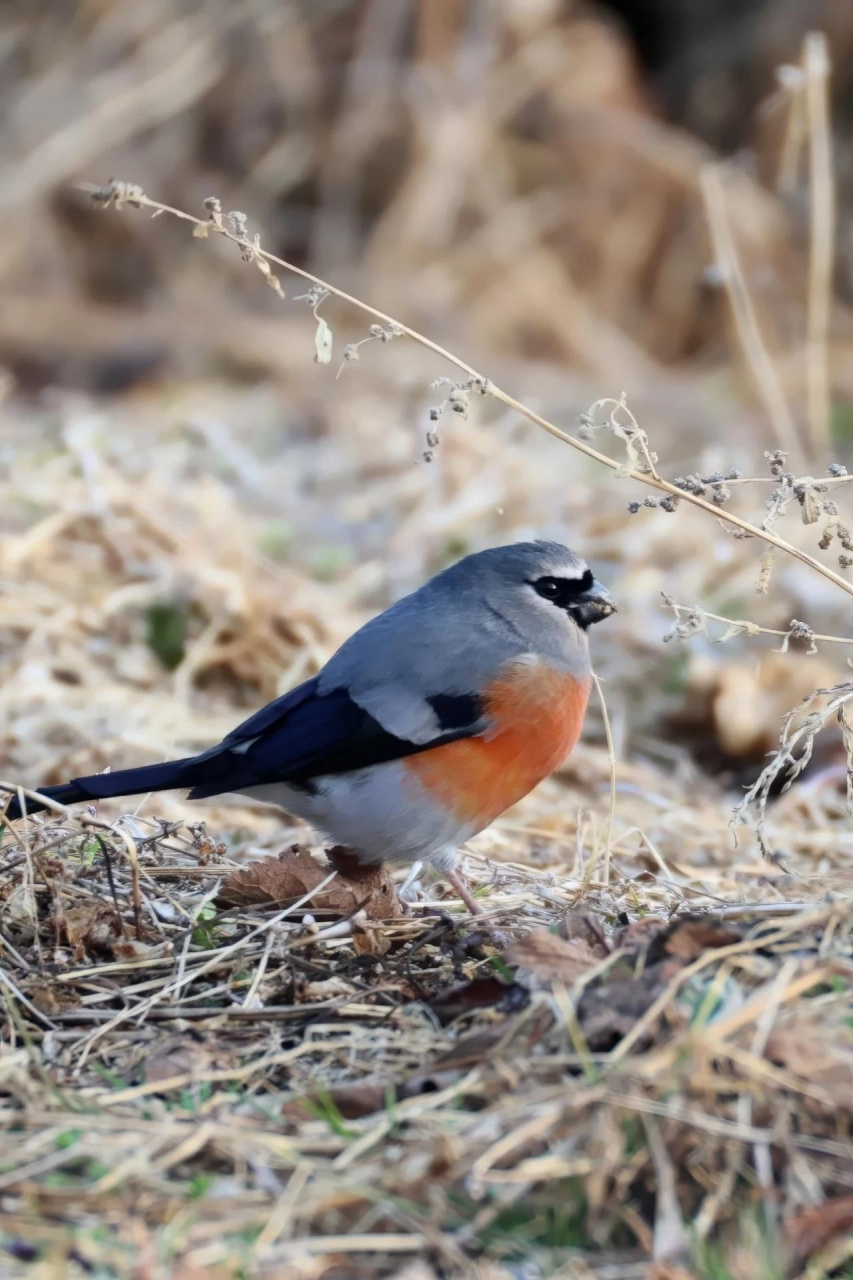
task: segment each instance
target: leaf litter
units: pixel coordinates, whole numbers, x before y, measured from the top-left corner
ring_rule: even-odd
[[[588,1186],[577,1227],[577,1255],[630,1265],[687,1237],[677,1226],[700,1213],[720,1231],[741,1229],[728,1203],[709,1205],[716,1177],[747,1181],[756,1143],[800,1169],[822,1202],[783,1210],[788,1274],[835,1243],[849,1218],[853,943],[847,907],[830,900],[727,918],[710,902],[698,912],[653,880],[646,900],[641,878],[611,890],[552,874],[544,897],[531,871],[469,858],[468,875],[488,887],[482,899],[514,941],[501,949],[492,933],[447,904],[402,907],[389,871],[353,871],[346,856],[294,846],[240,865],[199,830],[149,821],[137,826],[142,922],[136,930],[131,865],[115,835],[105,837],[111,853],[85,854],[81,819],[63,815],[32,822],[24,834],[29,858],[7,836],[2,845],[5,904],[26,888],[32,910],[3,913],[3,1003],[7,1049],[0,1063],[6,1136],[1,1177],[7,1242],[48,1238],[33,1195],[60,1221],[81,1221],[81,1194],[124,1239],[124,1203],[141,1195],[147,1232],[166,1225],[169,1210],[159,1188],[197,1196],[180,1244],[183,1259],[235,1259],[243,1244],[217,1235],[220,1197],[226,1194],[245,1231],[263,1231],[275,1203],[300,1186],[288,1235],[271,1252],[280,1261],[323,1255],[333,1276],[341,1231],[367,1250],[376,1275],[393,1275],[400,1251],[427,1260],[440,1278],[488,1264],[505,1278],[519,1245],[501,1224],[513,1203],[535,1216],[559,1214],[566,1185]],[[78,1141],[65,1145],[72,1109],[98,1153],[81,1161]],[[86,1240],[86,1263],[116,1269],[116,1247]],[[659,1257],[657,1267],[702,1276],[694,1257]],[[562,1254],[546,1237],[535,1246],[542,1263]],[[671,1199],[661,1201],[664,1169]]]

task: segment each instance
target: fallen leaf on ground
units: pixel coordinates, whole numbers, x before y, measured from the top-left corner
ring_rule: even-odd
[[[853,1032],[838,1029],[835,1035],[828,1035],[826,1026],[800,1019],[778,1026],[770,1033],[765,1050],[765,1057],[799,1077],[824,1088],[842,1088],[846,1090],[853,1088]]]
[[[174,1036],[158,1045],[146,1058],[144,1064],[144,1075],[146,1083],[158,1082],[182,1075],[198,1076],[210,1069],[212,1062],[211,1053],[204,1045],[185,1036]]]
[[[485,977],[452,986],[442,992],[431,1002],[431,1006],[443,1026],[462,1014],[485,1008],[493,1007],[505,1012],[512,1012],[526,1005],[529,999],[529,991],[518,983],[507,984],[495,977]]]
[[[59,983],[52,983],[47,980],[36,979],[23,984],[23,991],[36,1007],[43,1013],[49,1016],[68,1010],[78,1008],[80,1004],[80,994],[69,987]]]
[[[356,955],[366,954],[383,955],[389,951],[391,944],[386,932],[370,922],[366,922],[362,927],[354,927],[353,936],[353,945]]]
[[[545,929],[540,929],[517,941],[505,954],[506,961],[518,968],[517,981],[530,990],[545,988],[559,982],[569,987],[586,974],[598,963],[600,958],[586,941],[580,938],[567,940]]]
[[[618,976],[627,969],[611,970],[603,980],[583,992],[578,1003],[578,1017],[589,1046],[594,1051],[609,1051],[629,1032],[649,1008],[674,974],[681,966],[671,959],[647,966],[640,977]],[[654,1035],[658,1023],[654,1022],[649,1027],[647,1040]]]
[[[795,1273],[816,1253],[824,1249],[837,1235],[848,1232],[853,1226],[853,1194],[829,1199],[820,1204],[803,1210],[787,1220],[783,1225],[783,1238],[787,1247],[789,1266],[789,1273]]]
[[[218,905],[242,907],[267,906],[283,907],[316,889],[329,874],[329,868],[314,859],[306,850],[297,848],[281,855],[254,862],[227,877],[217,897]],[[346,916],[362,908],[370,920],[388,919],[402,913],[391,878],[384,867],[356,867],[348,860],[345,871],[337,868],[336,878],[320,893],[314,895],[306,906],[312,912],[326,912]]]
[[[706,951],[735,944],[743,938],[743,930],[734,925],[727,925],[711,918],[687,918],[675,922],[664,940],[664,951],[687,962],[697,959]]]
[[[82,958],[86,952],[91,953],[112,955],[113,944],[122,934],[122,924],[113,905],[99,899],[87,899],[62,910],[57,919],[60,933],[73,950],[76,957]]]

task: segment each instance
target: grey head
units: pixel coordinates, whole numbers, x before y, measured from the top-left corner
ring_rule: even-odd
[[[493,548],[470,555],[432,581],[438,586],[443,578],[447,587],[453,586],[458,596],[469,590],[480,598],[487,610],[500,619],[528,645],[530,651],[556,658],[586,655],[588,628],[614,613],[616,607],[609,593],[594,577],[585,560],[575,552],[557,542],[538,541]]]
[[[468,556],[437,575],[355,633],[330,660],[320,677],[321,692],[343,684],[373,714],[393,701],[408,708],[413,701],[438,693],[465,693],[482,689],[504,663],[531,653],[547,659],[581,677],[589,674],[588,628],[616,611],[611,597],[578,554],[555,542],[538,541],[488,549]],[[384,713],[379,718],[388,728],[392,717]]]

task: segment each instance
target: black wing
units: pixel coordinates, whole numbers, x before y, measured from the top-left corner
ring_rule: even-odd
[[[442,731],[428,743],[413,743],[388,731],[341,688],[319,695],[317,677],[264,707],[230,733],[220,744],[196,759],[194,772],[199,779],[189,796],[197,800],[221,793],[278,781],[310,789],[313,777],[347,772],[398,759],[476,733],[482,725],[482,703],[475,695],[438,695],[430,700]]]

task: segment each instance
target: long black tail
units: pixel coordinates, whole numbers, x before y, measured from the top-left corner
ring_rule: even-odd
[[[66,805],[83,802],[194,786],[200,781],[198,757],[190,758],[78,778],[64,784],[40,788],[37,793]],[[23,815],[17,796],[13,796],[6,812],[6,820],[15,820]],[[28,814],[41,811],[49,807],[26,796],[26,810]],[[2,795],[0,795],[0,811],[2,811]]]

